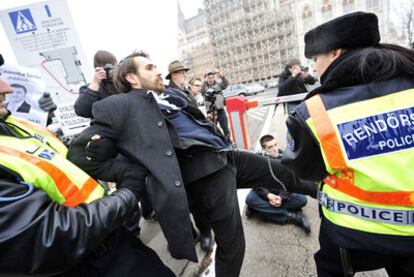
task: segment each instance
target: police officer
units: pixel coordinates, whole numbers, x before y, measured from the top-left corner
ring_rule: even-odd
[[[0,276],[20,275],[68,276],[175,276],[164,264],[156,254],[130,233],[121,227],[122,223],[135,212],[138,206],[137,202],[143,190],[145,175],[143,170],[138,166],[119,161],[107,167],[124,168],[124,172],[133,167],[129,174],[137,172],[131,175],[121,174],[117,176],[120,186],[119,190],[105,197],[103,188],[94,180],[65,158],[67,149],[52,133],[40,126],[12,116],[5,106],[5,95],[12,92],[11,86],[0,79],[0,238]]]
[[[321,181],[318,199],[321,205],[322,215],[320,234],[320,250],[315,254],[318,276],[352,276],[354,272],[385,268],[390,276],[414,276],[414,143],[412,139],[414,134],[414,51],[399,46],[380,43],[377,15],[370,13],[356,12],[336,18],[309,31],[305,36],[305,56],[314,60],[314,70],[320,78],[321,86],[310,92],[306,99],[288,119],[287,124],[295,143],[284,155],[283,162],[292,168],[302,178]]]

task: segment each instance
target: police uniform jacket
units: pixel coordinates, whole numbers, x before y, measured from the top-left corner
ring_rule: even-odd
[[[327,110],[350,103],[371,99],[414,88],[414,80],[403,76],[403,71],[396,69],[398,73],[386,80],[374,82],[375,73],[370,80],[369,76],[364,79],[354,74],[356,68],[360,63],[361,49],[347,51],[330,65],[321,77],[321,86],[312,91],[307,95],[306,100],[316,94],[320,94]],[[310,117],[305,103],[301,102],[294,113],[290,115],[287,121],[287,127],[294,141],[292,147],[285,152],[282,158],[282,163],[288,166],[301,178],[320,182],[327,174],[318,142],[305,122]],[[374,249],[379,252],[400,255],[412,255],[414,247],[413,237],[396,237],[385,235],[362,233],[336,225],[327,220],[322,219],[321,228],[325,228],[333,241],[343,248],[356,248],[368,250]],[[378,65],[384,61],[378,60]]]

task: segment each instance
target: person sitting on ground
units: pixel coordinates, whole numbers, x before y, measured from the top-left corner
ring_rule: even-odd
[[[246,210],[246,217],[258,216],[264,220],[284,224],[293,223],[302,229],[307,233],[311,232],[309,220],[302,210],[302,209],[307,203],[307,199],[304,195],[296,193],[286,193],[278,189],[266,188],[259,187],[261,188],[253,188],[247,196],[245,201],[247,205]],[[262,149],[262,154],[271,158],[277,159],[280,153],[278,150],[277,143],[275,139],[272,135],[268,134],[260,137],[260,142]]]

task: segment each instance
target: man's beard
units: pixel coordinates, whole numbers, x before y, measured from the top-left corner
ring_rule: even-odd
[[[165,87],[163,83],[161,78],[158,78],[153,81],[152,82],[147,80],[141,79],[140,82],[142,86],[144,89],[153,90],[157,92],[162,93],[165,91]]]

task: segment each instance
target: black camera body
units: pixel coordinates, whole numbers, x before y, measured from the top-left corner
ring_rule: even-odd
[[[211,106],[214,106],[216,99],[216,94],[219,92],[212,88],[210,88],[208,89],[207,90],[204,95],[205,99],[205,101],[207,101],[211,103]]]
[[[103,80],[106,82],[112,82],[113,73],[114,69],[114,66],[112,64],[108,63],[103,67],[104,72],[105,70],[106,75],[106,79]]]

